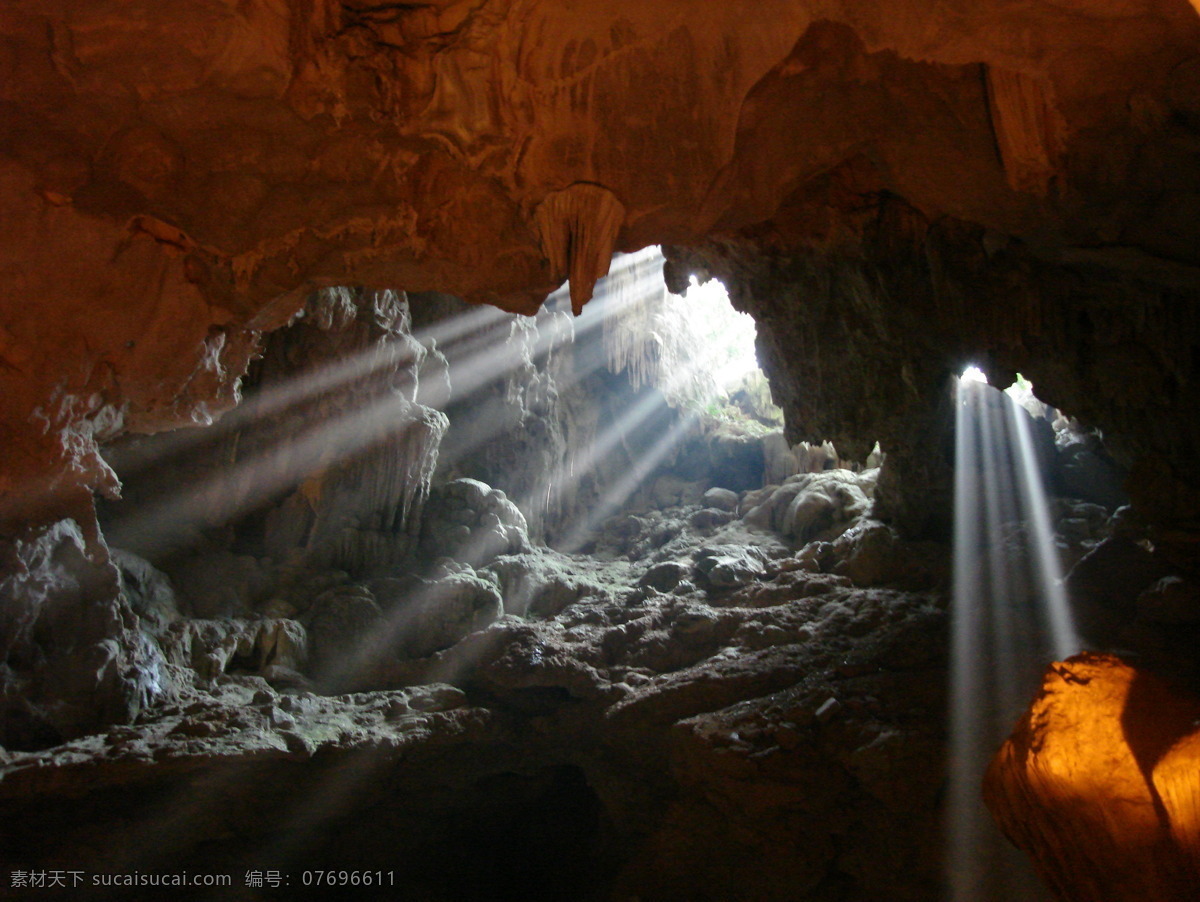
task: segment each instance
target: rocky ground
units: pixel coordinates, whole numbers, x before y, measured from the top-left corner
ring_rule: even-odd
[[[23,825],[4,843],[4,873],[82,872],[87,882],[106,874],[226,874],[232,888],[176,891],[199,898],[317,898],[328,889],[302,883],[317,870],[382,872],[385,885],[347,889],[367,899],[929,900],[939,893],[947,654],[947,550],[938,544],[905,542],[867,514],[877,471],[830,470],[746,493],[711,488],[691,505],[613,517],[585,555],[568,555],[528,542],[520,514],[501,493],[471,479],[448,483],[431,496],[422,542],[453,553],[421,572],[359,581],[337,571],[277,571],[274,590],[254,615],[210,620],[181,615],[171,583],[134,555],[116,553],[127,595],[161,654],[160,674],[169,702],[143,710],[135,722],[48,749],[4,754],[0,794],[5,822]],[[1102,539],[1107,520],[1077,503],[1058,512],[1073,523],[1075,556]],[[64,891],[71,898],[140,898],[128,888],[87,885]]]

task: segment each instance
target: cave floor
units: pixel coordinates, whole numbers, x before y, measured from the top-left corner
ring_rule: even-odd
[[[188,676],[171,703],[144,710],[135,722],[39,751],[6,752],[0,771],[0,810],[6,823],[22,825],[3,846],[6,872],[64,874],[83,883],[62,891],[64,898],[155,898],[153,891],[97,884],[106,875],[221,875],[230,887],[172,889],[181,898],[323,898],[326,870],[360,882],[339,891],[367,899],[931,899],[940,893],[947,625],[944,548],[902,543],[882,524],[864,519],[824,541],[798,543],[727,517],[707,517],[685,510],[617,518],[589,557],[535,548],[510,557],[531,606],[524,616],[507,614],[451,646],[419,660],[372,657],[340,680],[340,692],[313,684],[274,685],[243,656],[227,654],[222,672]]]

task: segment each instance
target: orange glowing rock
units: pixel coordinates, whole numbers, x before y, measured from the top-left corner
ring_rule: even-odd
[[[992,761],[984,780],[984,797],[993,815],[1009,839],[1032,856],[1038,871],[1061,899],[1071,902],[1160,902],[1200,898],[1200,699],[1185,696],[1162,679],[1129,666],[1115,656],[1087,653],[1050,665],[1040,694]]]

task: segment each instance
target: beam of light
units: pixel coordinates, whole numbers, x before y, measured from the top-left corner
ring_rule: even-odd
[[[1013,616],[1008,600],[1025,596],[1027,588],[1005,554],[988,553],[986,571],[976,573],[974,578],[988,580],[985,584],[992,603],[983,602],[990,615],[990,626],[994,637],[993,650],[996,657],[992,686],[1002,707],[1006,709],[1019,703],[1015,676],[1017,669]],[[997,432],[997,418],[990,415],[984,393],[974,392],[979,401],[976,420],[979,431],[979,462],[982,467],[985,533],[994,542],[1004,542],[1007,526],[1018,521],[1019,515],[1012,478],[1014,470],[1011,448],[1003,431]],[[973,385],[987,385],[986,379],[966,379]]]
[[[395,419],[408,413],[415,386],[402,383],[384,386],[364,406],[315,425],[236,464],[231,474],[154,505],[122,523],[126,533],[154,534],[155,544],[166,547],[190,525],[213,522],[214,500],[220,517],[230,519],[290,487],[310,473],[370,449],[396,434]],[[208,774],[192,791],[180,791],[157,817],[130,828],[125,871],[143,860],[165,860],[194,833],[193,825],[205,823],[227,804],[228,795],[253,793],[253,769],[234,768]],[[373,350],[306,373],[299,379],[265,389],[223,421],[230,434],[262,418],[288,411],[341,387],[373,379],[404,359]],[[345,765],[331,770],[312,796],[296,804],[283,821],[296,828],[255,857],[270,867],[293,850],[292,844],[350,805],[357,790],[375,779],[380,759],[369,752],[351,755]],[[457,373],[455,396],[468,396],[514,369],[513,355],[481,346],[477,336],[499,320],[486,309],[443,330],[438,336]],[[331,683],[352,682],[388,660],[437,585],[432,585],[401,603],[344,659],[333,663],[318,677]],[[597,522],[621,505],[693,424],[694,417],[681,420],[656,442],[605,500],[590,522]],[[643,284],[612,290],[611,302],[590,307],[576,331],[593,330],[653,289]],[[480,639],[463,652],[436,660],[428,679],[453,679],[474,665],[500,639],[498,634]],[[643,423],[663,402],[653,394],[634,404],[619,421],[628,429]],[[568,328],[557,323],[543,333],[528,352],[535,356],[571,338]],[[589,465],[623,438],[624,429],[608,431],[591,451]],[[197,444],[212,435],[196,431],[172,448]],[[239,488],[233,497],[214,499],[213,494],[231,485]],[[585,375],[600,365],[600,360],[581,371]],[[143,467],[157,462],[146,458]]]
[[[677,384],[687,383],[694,369],[702,366],[704,361],[694,360],[668,376],[661,395],[658,391],[647,391],[591,442],[580,458],[566,460],[552,471],[530,494],[518,501],[518,507],[525,511],[543,502],[547,507],[573,490],[585,475],[596,470],[600,463],[634,432],[653,416],[670,416],[671,412],[663,397]],[[560,544],[564,549],[574,550],[586,543],[586,536],[634,492],[651,471],[642,463],[652,457],[640,457],[633,468],[611,492],[611,496]],[[694,412],[680,418],[664,437],[670,442],[659,441],[655,444],[651,463],[656,466],[670,449],[681,440],[686,431],[698,424],[699,418]]]
[[[587,474],[596,470],[601,462],[635,431],[654,415],[665,416],[671,414],[662,397],[654,391],[647,391],[622,412],[618,419],[612,423],[590,443],[579,457],[566,460],[553,470],[546,479],[545,486],[538,486],[531,495],[521,499],[517,506],[523,510],[528,508],[522,505],[535,505],[542,494],[554,492],[561,493],[573,487]]]
[[[597,297],[573,320],[561,314],[539,325],[533,341],[529,343],[516,342],[512,324],[506,336],[495,330],[478,347],[453,344],[444,349],[453,373],[450,403],[456,406],[454,425],[440,451],[442,466],[449,466],[467,457],[513,427],[491,410],[459,409],[468,398],[500,384],[517,368],[569,344],[575,348],[574,364],[569,373],[556,377],[556,388],[560,393],[578,384],[605,367],[606,362],[600,350],[598,334],[608,321],[619,316],[624,309],[639,298],[639,292],[625,292],[619,296],[609,294],[602,279],[598,284]],[[567,295],[565,287],[555,294]],[[532,509],[518,504],[524,512]]]
[[[525,363],[521,351],[497,335],[484,337],[479,343],[468,349],[448,348],[446,352],[451,368],[451,396],[454,402],[458,402],[505,378]],[[575,328],[569,319],[556,317],[541,328],[529,352],[531,357],[535,357],[572,340]]]
[[[576,320],[561,316],[540,319],[533,342],[526,345],[514,340],[516,323],[527,318],[494,310],[497,315],[475,320],[471,328],[457,328],[440,335],[431,330],[419,331],[415,337],[422,342],[431,337],[437,340],[439,349],[447,358],[452,372],[451,403],[459,403],[492,385],[500,382],[520,367],[567,344],[577,344],[605,325],[606,321],[619,318],[627,308],[644,297],[645,287],[642,283],[630,286],[627,280],[613,284],[638,264],[641,258],[636,254],[616,257],[609,275],[598,281],[593,300]],[[569,287],[565,285],[549,296],[546,303],[549,308],[560,306],[569,296]],[[576,375],[580,378],[595,370],[585,370]]]
[[[681,361],[668,372],[659,374],[658,385],[661,392],[647,393],[636,401],[613,423],[591,443],[581,457],[563,461],[533,487],[517,504],[523,511],[548,510],[570,495],[583,477],[594,470],[624,440],[654,415],[672,415],[663,398],[679,397],[697,374],[711,368],[713,361],[698,353],[686,362]],[[662,459],[700,419],[696,414],[690,414],[681,418],[655,446],[649,456],[639,458],[632,469],[583,523],[558,544],[568,551],[582,547],[596,527],[632,495]],[[725,366],[726,375],[732,374],[733,381],[758,365],[753,349],[754,322],[750,316],[733,311],[724,288],[717,280],[711,280],[693,297],[694,288],[689,290],[687,299],[673,299],[682,309],[688,309],[692,316],[720,313],[716,320],[723,328],[738,333],[729,346],[744,349],[734,356],[732,368]],[[655,247],[642,252],[623,289],[624,294],[640,298],[665,294],[661,276],[661,256]],[[727,338],[717,339],[713,340],[724,349]],[[731,314],[734,319],[732,328],[727,321]]]
[[[389,613],[386,619],[343,660],[328,667],[320,677],[333,685],[354,685],[354,681],[374,671],[410,630],[416,617],[423,613],[437,587],[434,583],[411,596]],[[547,493],[552,482],[566,483],[566,472],[588,472],[631,432],[655,414],[668,412],[661,396],[650,391],[634,402],[587,450],[583,459],[564,462],[546,482]],[[661,280],[656,276],[657,285],[647,285],[645,276],[612,287],[607,279],[598,284],[596,298],[579,319],[574,335],[578,347],[579,339],[592,336],[606,320],[620,316],[625,306],[661,289]],[[589,522],[589,528],[616,508],[630,495],[694,423],[690,420],[677,424],[653,446]],[[427,679],[452,680],[477,662],[487,649],[487,642],[477,641],[464,651],[459,649],[454,655],[441,655]],[[472,363],[478,371],[468,383],[472,389],[498,381],[490,362],[495,358],[486,351]],[[484,533],[458,552],[458,558],[478,567],[487,555],[490,536]],[[619,276],[622,270],[646,270],[647,254],[640,254],[623,265],[615,263],[613,270]],[[493,427],[478,434],[472,431],[471,441],[459,450],[460,455],[500,430]],[[532,356],[557,342],[553,334],[541,329]],[[603,365],[603,356],[597,354],[581,372],[578,368],[572,378],[578,379]],[[542,491],[541,485],[517,507],[528,511]]]
[[[583,547],[597,527],[607,518],[616,512],[647,478],[667,454],[672,451],[685,436],[699,422],[699,414],[690,411],[668,429],[651,447],[638,456],[632,468],[614,485],[609,488],[596,507],[589,511],[585,520],[569,533],[562,543],[562,548],[573,551]]]
[[[412,342],[379,343],[338,360],[305,371],[294,378],[262,386],[208,428],[178,429],[161,437],[150,452],[143,446],[110,449],[109,453],[127,477],[162,464],[166,458],[181,455],[200,446],[216,444],[266,418],[283,414],[319,397],[374,378],[387,371],[415,362],[417,353]],[[482,306],[417,331],[411,338],[422,345],[440,348],[466,375],[455,392],[460,398],[487,384],[487,373],[498,378],[517,364],[505,365],[505,351],[494,347],[493,327],[505,325],[517,316],[489,306]],[[627,273],[645,265],[652,249],[616,257],[610,276],[597,282],[596,298],[579,329],[594,329],[639,300],[647,287],[640,281],[630,288]],[[533,350],[534,356],[570,338],[569,328],[557,322],[544,330]],[[569,295],[566,284],[547,299],[553,305]]]
[[[494,410],[468,408],[462,412],[455,410],[452,430],[447,441],[443,442],[439,454],[443,465],[449,466],[467,457],[483,446],[493,441],[512,428],[512,424],[496,414]],[[605,366],[602,355],[592,354],[581,366],[577,361],[568,376],[555,380],[559,393],[579,383]],[[477,391],[501,381],[503,374],[489,381],[480,381],[476,386]],[[576,326],[576,339],[580,335],[578,326]],[[595,320],[592,325],[597,325],[600,320]],[[518,504],[523,511],[528,509]]]
[[[609,274],[597,282],[593,299],[574,321],[574,334],[567,337],[575,345],[573,365],[569,373],[556,376],[556,388],[560,393],[609,365],[602,343],[602,334],[615,325],[633,308],[645,302],[660,300],[665,292],[661,271],[663,259],[657,246],[615,257]],[[632,429],[653,413],[662,400],[646,396],[620,416],[614,431],[605,433],[580,456],[569,458],[539,477],[527,493],[516,504],[534,522],[568,492],[579,477],[590,470]],[[443,451],[443,464],[449,464],[468,456],[511,426],[489,411],[468,413],[466,422],[457,418]],[[540,326],[537,340],[528,352],[531,359],[547,350],[543,331],[565,326],[561,321],[548,326]],[[483,374],[477,374],[469,380],[472,387],[499,382],[499,376],[489,382]],[[564,286],[546,302],[549,307],[561,306],[556,297],[566,297],[568,288]],[[518,347],[509,354],[527,353]],[[462,376],[457,376],[455,385],[463,383]],[[456,374],[461,369],[452,361]]]
[[[1021,496],[1034,531],[1033,549],[1038,570],[1038,584],[1045,593],[1046,608],[1055,657],[1061,660],[1080,650],[1079,639],[1075,632],[1063,584],[1061,569],[1050,521],[1048,504],[1028,423],[1024,412],[1010,396],[1005,394],[1006,409],[1015,432],[1021,463],[1017,470],[1021,488]]]
[[[119,510],[109,530],[113,545],[134,547],[149,557],[166,551],[198,529],[232,521],[300,484],[306,477],[369,451],[409,430],[424,427],[424,420],[412,421],[416,409],[410,401],[417,389],[413,381],[403,373],[381,378],[359,407],[316,421],[299,433],[281,433],[256,451],[206,481],[175,491],[132,511]],[[485,348],[458,361],[461,374],[455,394],[468,397],[522,364],[519,357],[503,346],[488,341]],[[275,403],[289,398],[288,410],[294,415],[298,404],[321,396],[305,388],[309,374],[303,373],[284,384],[290,387],[272,394]],[[536,353],[570,339],[570,322],[564,326],[560,318],[540,335]],[[468,336],[487,320],[471,316],[472,330],[458,327],[441,333]],[[356,366],[351,368],[362,374],[379,368]],[[325,372],[345,376],[346,370],[335,367]],[[253,421],[246,434],[254,438]]]
[[[362,407],[316,425],[299,434],[288,435],[257,454],[234,464],[215,478],[153,502],[115,521],[110,528],[114,546],[137,548],[142,555],[152,556],[168,551],[195,529],[229,522],[298,484],[303,478],[373,448],[414,428],[428,428],[428,424],[408,418],[414,407],[404,396],[387,390],[383,396]]]
[[[569,343],[585,344],[609,322],[620,318],[628,308],[648,296],[654,290],[643,282],[611,284],[615,278],[635,268],[637,255],[626,255],[636,259],[630,263],[614,262],[610,275],[598,281],[593,299],[576,320],[555,316],[548,323],[540,320],[534,341],[527,347],[510,341],[513,334],[510,323],[519,315],[511,315],[495,324],[501,328],[509,326],[509,341],[503,340],[496,330],[474,334],[471,343],[447,343],[441,349],[450,362],[453,375],[452,396],[455,403],[503,379],[517,368],[534,359]],[[569,382],[560,383],[560,389],[596,371],[598,362],[574,373]],[[549,297],[548,302],[567,294],[564,286]]]
[[[377,344],[305,371],[292,378],[258,387],[236,406],[211,425],[175,430],[157,437],[153,451],[141,446],[112,448],[105,453],[125,476],[134,476],[152,467],[163,465],[166,459],[179,456],[203,446],[212,445],[269,417],[281,415],[314,399],[375,378],[381,374],[415,362],[414,347],[411,343],[390,342]],[[431,347],[458,342],[512,315],[490,306],[483,306],[444,320],[413,335],[417,342]]]
[[[981,373],[972,367],[956,384],[955,516],[950,683],[949,792],[947,810],[947,880],[953,902],[1000,902],[1013,899],[1039,900],[1048,898],[1030,869],[1028,861],[1004,840],[984,808],[981,793],[982,776],[989,760],[1036,689],[1048,657],[1069,654],[1077,649],[1058,569],[1047,504],[1025,413],[1012,398],[988,386]]]
[[[563,547],[572,551],[583,546],[596,528],[622,506],[662,460],[701,420],[695,410],[683,415],[646,451],[640,453],[628,473],[615,485],[610,487],[598,506],[588,512],[588,517],[571,532],[562,543]],[[661,410],[661,402],[655,395],[649,395],[636,404],[616,423],[596,445],[584,466],[584,470],[593,467],[597,453],[604,453],[619,441],[624,439],[626,430],[631,431],[657,409]],[[671,375],[671,379],[684,380],[691,378],[688,368],[702,366],[701,361],[695,361]],[[668,383],[663,389],[668,392],[672,388]]]
[[[416,397],[417,385],[405,374],[390,375],[398,365],[413,358],[412,341],[374,346],[348,359],[300,374],[253,396],[221,430],[191,430],[182,441],[168,446],[171,452],[232,439],[240,427],[246,431],[241,440],[254,439],[254,426],[269,415],[296,414],[304,404],[315,403],[337,389],[374,380],[383,384],[362,407],[316,423],[298,434],[285,433],[212,479],[152,501],[136,512],[119,511],[109,530],[115,546],[129,545],[148,555],[165,552],[198,529],[232,521],[290,490],[312,474],[366,452],[404,431],[411,412],[404,401]],[[459,404],[538,357],[601,327],[644,294],[645,284],[616,283],[610,277],[598,285],[596,310],[575,325],[568,317],[556,316],[540,328],[530,347],[514,346],[497,338],[496,330],[511,326],[517,315],[489,308],[471,311],[417,334],[442,343],[453,374],[451,399]],[[614,266],[616,276],[645,263],[639,255]],[[162,465],[160,453],[130,462],[134,466]]]
[[[973,765],[983,754],[981,736],[969,727],[975,718],[971,707],[979,696],[983,673],[975,664],[982,641],[983,587],[969,555],[956,553],[953,562],[953,612],[951,626],[952,661],[951,726],[949,757],[950,804],[947,821],[949,844],[949,879],[954,902],[968,902],[971,888],[978,878],[974,857],[982,824],[970,804],[974,792]],[[966,379],[960,381],[956,390],[955,511],[967,511],[980,495],[981,483],[977,463],[979,459],[979,438],[975,425],[979,419],[980,398],[978,393],[965,390]],[[954,548],[977,548],[981,543],[982,529],[978,517],[955,515]]]

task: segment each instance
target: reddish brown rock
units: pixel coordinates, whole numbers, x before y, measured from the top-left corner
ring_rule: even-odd
[[[778,215],[845,171],[839,196],[901,197],[929,223],[949,215],[994,233],[988,248],[1014,236],[1053,261],[1077,255],[1099,270],[1196,287],[1197,179],[1191,151],[1198,107],[1194,89],[1200,20],[1184,0],[1086,0],[1067,10],[1049,2],[968,4],[938,13],[894,3],[683,3],[669,11],[631,0],[601,5],[456,1],[400,8],[326,0],[317,3],[11,4],[0,22],[4,92],[0,329],[5,464],[0,489],[9,522],[65,506],[64,497],[114,485],[95,452],[95,438],[204,421],[236,400],[236,383],[259,331],[281,325],[314,285],[347,284],[442,290],[528,312],[569,272],[578,305],[609,250],[662,241],[684,243],[758,223],[757,247],[835,246],[856,231],[864,208],[835,201],[800,219]],[[1128,365],[1171,390],[1178,368],[1155,349],[1117,348],[1107,369]],[[1046,316],[1026,328],[1062,329]]]

